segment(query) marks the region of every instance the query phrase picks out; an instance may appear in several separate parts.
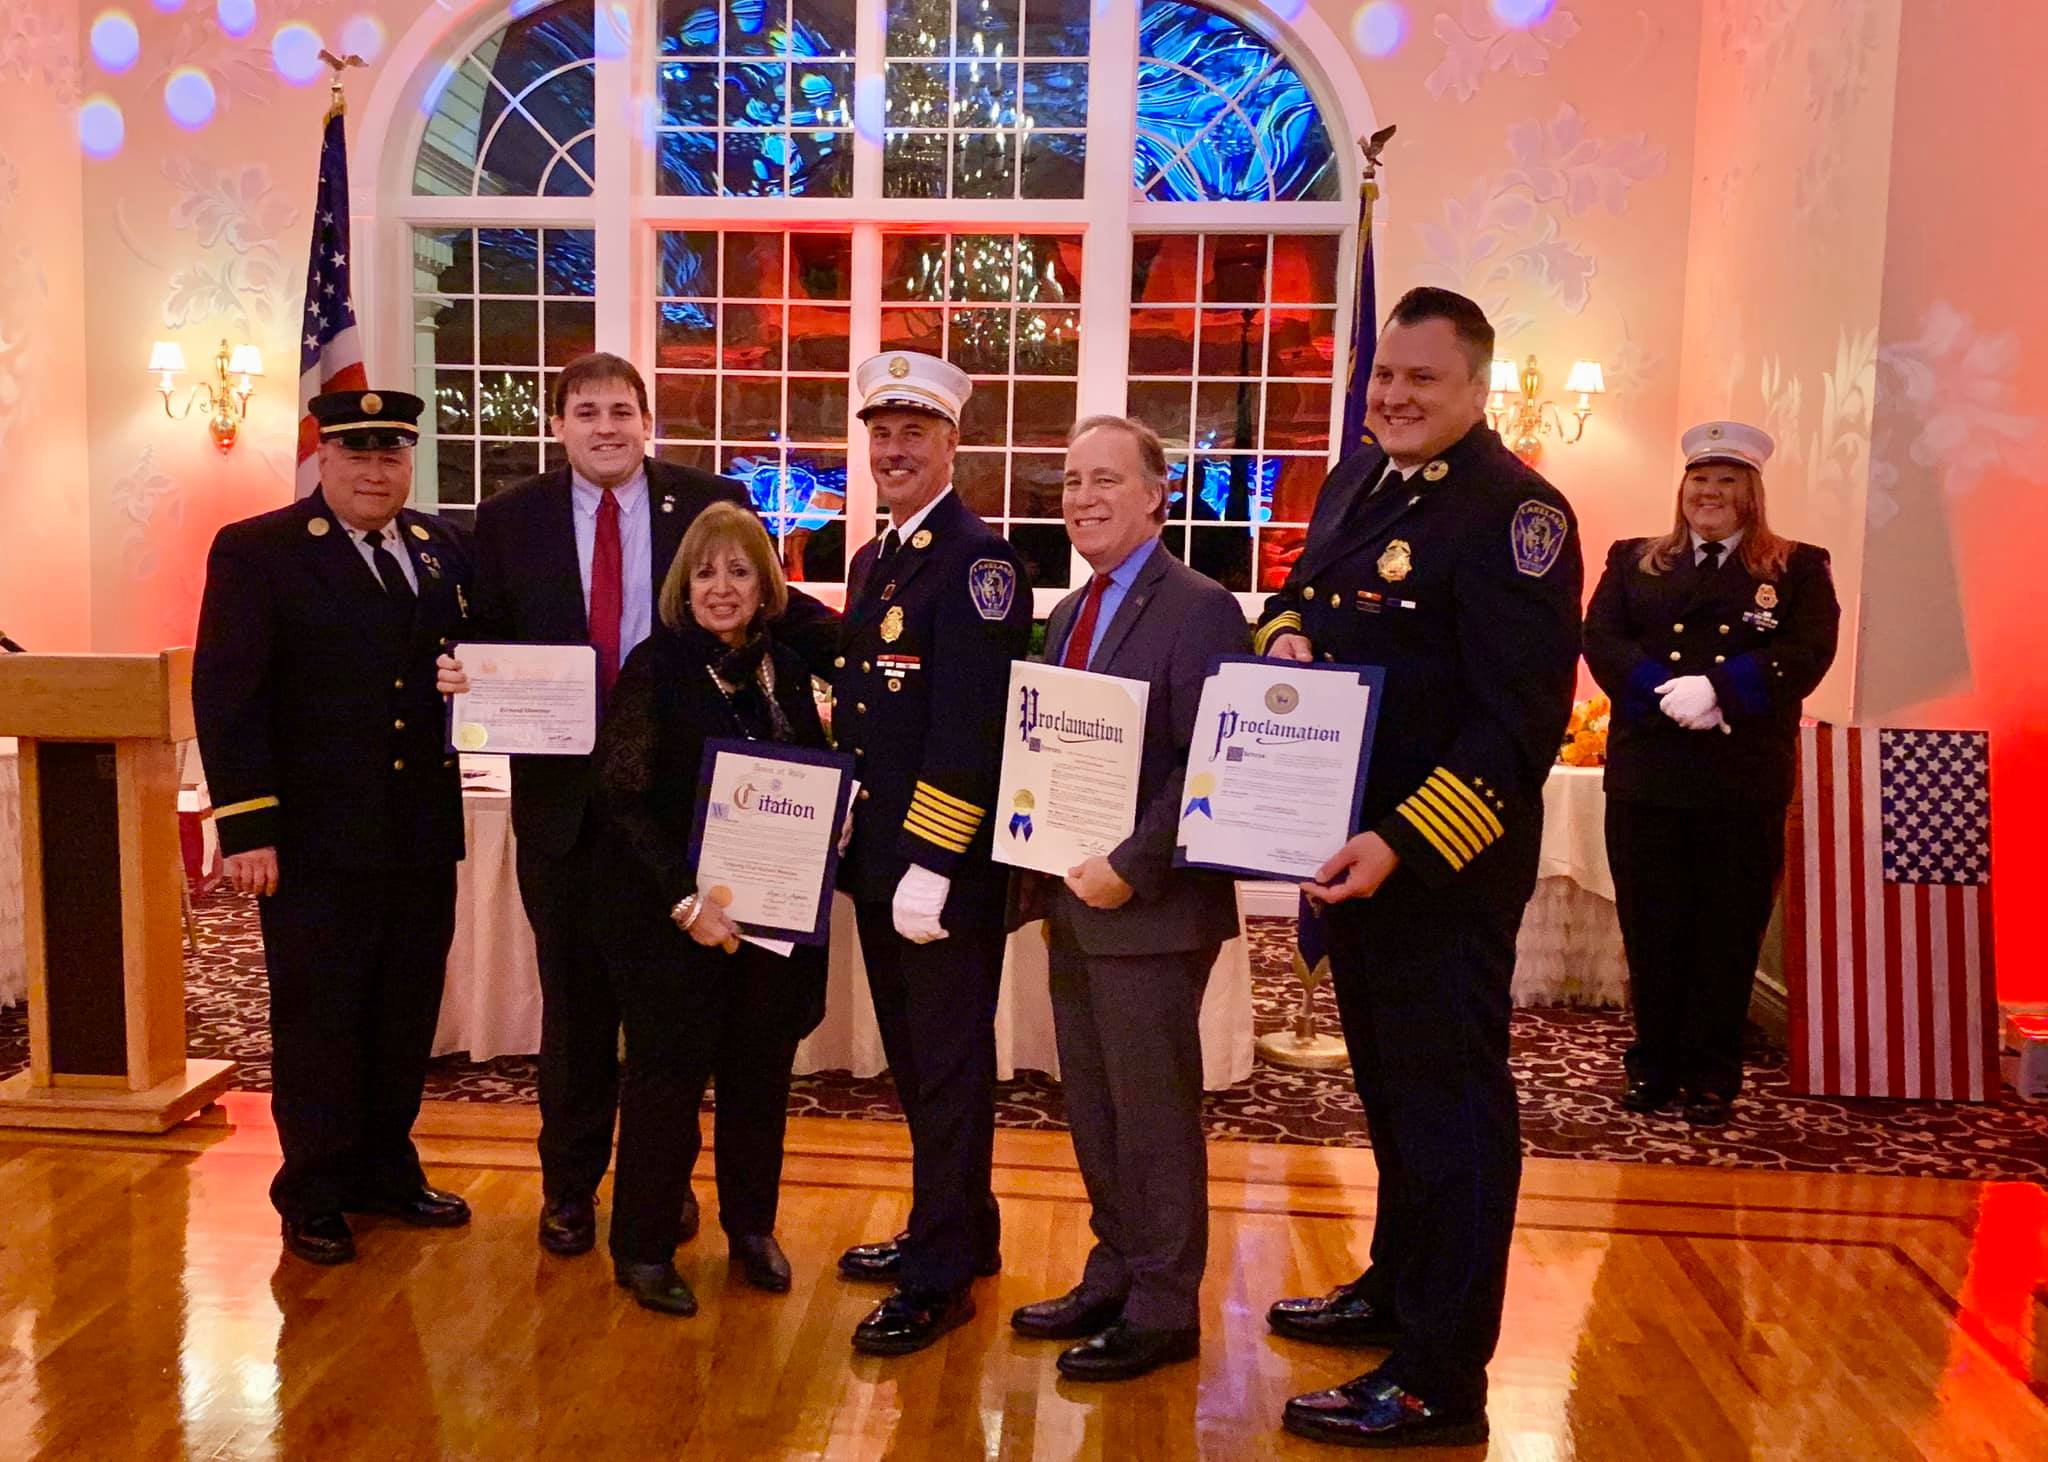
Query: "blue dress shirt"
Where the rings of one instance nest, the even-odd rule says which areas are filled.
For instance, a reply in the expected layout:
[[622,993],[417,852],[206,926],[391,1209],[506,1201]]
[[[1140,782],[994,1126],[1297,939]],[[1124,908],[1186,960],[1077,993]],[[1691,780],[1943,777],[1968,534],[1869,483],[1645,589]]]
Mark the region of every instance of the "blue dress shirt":
[[[1103,590],[1089,646],[1087,663],[1091,668],[1095,653],[1136,577],[1158,545],[1159,539],[1155,537],[1139,545],[1109,574],[1109,582]],[[1060,663],[1065,659],[1066,646],[1064,642],[1057,656],[1052,657],[1054,663]],[[1075,625],[1080,617],[1077,609]]]

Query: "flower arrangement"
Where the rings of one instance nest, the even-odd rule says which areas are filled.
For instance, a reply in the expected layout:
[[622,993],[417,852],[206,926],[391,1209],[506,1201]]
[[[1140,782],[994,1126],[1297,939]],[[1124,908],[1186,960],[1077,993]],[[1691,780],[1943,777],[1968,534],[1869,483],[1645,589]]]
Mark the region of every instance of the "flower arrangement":
[[1604,694],[1597,694],[1574,705],[1558,757],[1564,765],[1583,767],[1604,765],[1611,708],[1609,698]]

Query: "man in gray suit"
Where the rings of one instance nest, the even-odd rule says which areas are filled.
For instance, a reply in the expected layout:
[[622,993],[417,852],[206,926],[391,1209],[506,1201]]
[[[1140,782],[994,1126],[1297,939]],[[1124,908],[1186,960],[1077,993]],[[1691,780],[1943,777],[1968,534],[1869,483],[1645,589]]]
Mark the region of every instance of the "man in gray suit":
[[1207,1202],[1199,1016],[1208,975],[1223,941],[1238,932],[1233,892],[1227,878],[1173,868],[1186,759],[1204,679],[1214,656],[1249,652],[1249,626],[1232,594],[1177,560],[1159,540],[1167,499],[1167,466],[1159,439],[1148,426],[1118,417],[1090,417],[1073,427],[1065,463],[1063,513],[1071,541],[1095,571],[1088,584],[1059,603],[1049,621],[1044,658],[1054,663],[1150,683],[1135,830],[1117,848],[1071,868],[1063,882],[1033,876],[1047,907],[1051,991],[1066,1104],[1076,1154],[1092,1204],[1093,1246],[1079,1284],[1067,1294],[1017,1309],[1011,1325],[1027,1337],[1081,1340],[1059,1356],[1058,1369],[1070,1379],[1116,1381],[1198,1354],[1198,1292],[1207,1254]]

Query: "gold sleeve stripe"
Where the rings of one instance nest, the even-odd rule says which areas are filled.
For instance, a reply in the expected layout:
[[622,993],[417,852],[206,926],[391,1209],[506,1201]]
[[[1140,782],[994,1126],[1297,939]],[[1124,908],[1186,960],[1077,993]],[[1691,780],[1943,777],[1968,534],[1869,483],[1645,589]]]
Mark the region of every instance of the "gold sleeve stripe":
[[1279,615],[1264,625],[1259,627],[1254,636],[1254,653],[1264,654],[1270,641],[1283,633],[1301,633],[1302,621],[1298,611],[1289,610]]
[[904,825],[906,830],[943,849],[958,854],[965,854],[970,841],[926,821],[914,811],[906,817]]
[[967,818],[925,800],[913,798],[909,811],[937,825],[953,829],[963,836],[972,837],[980,825],[980,818]]
[[986,809],[960,799],[920,779],[915,785],[914,798],[931,800],[940,806],[949,807],[957,813],[977,820],[985,814]]
[[1461,816],[1444,803],[1443,794],[1425,784],[1409,800],[1446,835],[1467,859],[1483,850],[1488,841],[1472,830]]
[[1432,828],[1413,808],[1412,799],[1399,805],[1396,810],[1415,827],[1455,871],[1462,870],[1466,860],[1452,850]]
[[212,814],[216,821],[242,814],[279,806],[279,798],[275,796],[263,796],[215,808]]
[[1439,767],[1431,775],[1431,780],[1457,794],[1476,816],[1480,826],[1490,831],[1491,835],[1487,842],[1504,835],[1504,826],[1492,809],[1461,780],[1445,768]]
[[1474,855],[1488,847],[1494,840],[1492,834],[1472,818],[1462,802],[1444,787],[1427,780],[1414,796],[1426,799],[1443,823],[1458,833]]

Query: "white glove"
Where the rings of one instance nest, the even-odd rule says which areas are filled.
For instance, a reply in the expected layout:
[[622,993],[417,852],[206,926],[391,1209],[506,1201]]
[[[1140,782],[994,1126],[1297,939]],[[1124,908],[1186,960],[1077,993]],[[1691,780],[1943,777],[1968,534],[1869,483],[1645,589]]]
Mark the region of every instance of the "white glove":
[[1717,695],[1711,682],[1703,674],[1673,678],[1656,687],[1654,693],[1661,697],[1660,710],[1687,730],[1708,730],[1720,720]]
[[940,921],[950,886],[950,878],[913,863],[907,867],[895,892],[892,909],[894,927],[900,936],[915,943],[923,944],[946,938],[947,932]]

